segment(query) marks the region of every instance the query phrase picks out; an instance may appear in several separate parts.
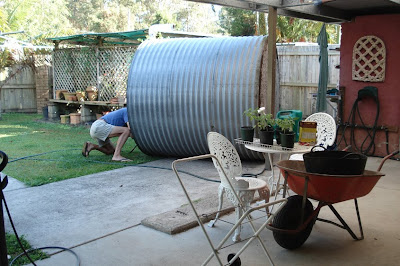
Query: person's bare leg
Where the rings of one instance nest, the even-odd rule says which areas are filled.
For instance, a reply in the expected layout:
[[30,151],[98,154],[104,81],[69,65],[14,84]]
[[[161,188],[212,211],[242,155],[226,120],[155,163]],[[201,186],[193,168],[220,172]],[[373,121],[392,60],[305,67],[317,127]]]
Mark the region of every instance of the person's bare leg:
[[97,150],[107,155],[110,155],[114,153],[115,151],[115,149],[112,144],[109,143],[104,145],[100,147],[99,145],[91,143],[92,142],[86,142],[87,147],[86,145],[87,156],[84,157],[88,157],[90,152],[93,150]]
[[117,161],[126,160],[130,160],[126,158],[122,156],[121,157],[121,152],[122,148],[126,142],[130,135],[130,131],[129,128],[125,127],[116,127],[118,126],[114,127],[110,135],[109,134],[110,139],[112,137],[118,136],[117,144],[116,145],[114,154],[112,160]]

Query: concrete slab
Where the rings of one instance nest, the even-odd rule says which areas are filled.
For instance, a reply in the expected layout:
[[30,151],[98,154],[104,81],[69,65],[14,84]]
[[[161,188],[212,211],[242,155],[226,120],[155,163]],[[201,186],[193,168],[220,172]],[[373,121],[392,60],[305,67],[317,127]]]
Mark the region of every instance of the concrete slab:
[[[56,245],[72,248],[79,256],[83,265],[198,265],[202,263],[211,250],[202,231],[197,227],[175,235],[170,235],[141,225],[140,221],[147,217],[171,210],[187,203],[173,173],[166,170],[128,167],[122,169],[60,182],[36,188],[29,188],[6,192],[6,197],[20,233],[25,235],[35,246]],[[397,207],[400,197],[400,180],[398,176],[400,162],[391,160],[387,162],[382,170],[386,174],[368,195],[358,200],[365,238],[355,242],[345,230],[326,223],[317,222],[309,238],[301,248],[291,251],[283,249],[275,242],[271,231],[267,230],[262,231],[261,239],[267,246],[276,265],[398,265],[400,254],[398,250],[400,243],[400,234],[399,230],[400,214]],[[242,265],[267,265],[268,263],[258,243],[254,242],[241,256]],[[201,198],[212,190],[216,192],[216,184],[185,175],[189,190],[197,198]],[[358,226],[353,201],[347,201],[334,206],[354,231],[358,234]],[[75,259],[68,252],[61,252],[37,264],[40,265],[74,265]],[[211,177],[216,175],[210,162],[197,162],[183,169]],[[214,241],[219,241],[226,233],[231,225],[224,223],[217,223],[216,227],[207,229]],[[226,248],[221,251],[221,257],[226,258],[227,254],[237,251],[244,242]],[[368,158],[367,169],[376,170],[380,158]],[[328,219],[334,218],[329,208],[322,208],[320,217]],[[168,167],[173,159],[166,159],[151,163],[157,166]],[[262,169],[263,163],[254,164],[249,167],[245,163],[245,171]],[[250,226],[244,225],[242,236],[250,235]],[[217,265],[214,259],[209,265]],[[234,219],[232,214],[225,219]]]
[[[194,227],[198,226],[198,221],[194,212],[189,204],[185,204],[178,208],[152,216],[146,218],[141,221],[141,225],[146,226],[171,235],[186,231]],[[209,191],[208,194],[203,195],[201,199],[194,201],[193,204],[202,222],[206,223],[215,218],[218,208],[218,195],[213,191]],[[221,217],[234,211],[234,206],[229,200],[225,200],[224,199],[220,216]]]
[[[18,180],[7,175],[8,183],[4,191],[9,191],[13,190],[22,189],[28,187],[22,182],[21,182]],[[6,175],[2,173],[0,173],[1,180],[3,180],[4,179]]]

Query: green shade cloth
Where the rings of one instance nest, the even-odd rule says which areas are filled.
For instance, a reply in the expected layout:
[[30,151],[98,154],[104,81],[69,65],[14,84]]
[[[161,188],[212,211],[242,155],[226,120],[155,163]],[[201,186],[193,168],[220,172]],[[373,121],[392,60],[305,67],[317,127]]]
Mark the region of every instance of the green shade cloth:
[[88,33],[76,35],[66,36],[60,37],[48,38],[50,41],[81,45],[98,45],[102,44],[117,45],[139,45],[142,40],[146,39],[149,30],[145,30],[141,30],[124,32],[106,33]]
[[326,112],[327,108],[326,98],[328,79],[328,49],[327,51],[328,43],[328,38],[325,25],[324,23],[318,36],[317,41],[320,47],[320,53],[319,55],[320,69],[318,87],[316,107],[317,112]]

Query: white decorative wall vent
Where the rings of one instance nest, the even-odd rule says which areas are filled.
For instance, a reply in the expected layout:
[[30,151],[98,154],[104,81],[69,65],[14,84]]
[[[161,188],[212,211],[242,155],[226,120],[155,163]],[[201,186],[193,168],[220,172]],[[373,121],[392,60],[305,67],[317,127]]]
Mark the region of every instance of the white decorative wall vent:
[[383,82],[385,79],[385,73],[386,51],[384,42],[380,38],[371,35],[362,37],[356,42],[353,48],[352,76],[352,79],[367,82]]

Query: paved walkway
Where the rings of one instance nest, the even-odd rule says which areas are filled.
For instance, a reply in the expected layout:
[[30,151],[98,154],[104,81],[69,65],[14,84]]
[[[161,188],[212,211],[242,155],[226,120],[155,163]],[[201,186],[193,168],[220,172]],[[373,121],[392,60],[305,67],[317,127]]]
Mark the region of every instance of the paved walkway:
[[[179,207],[187,202],[175,176],[172,171],[156,168],[126,167],[124,168],[63,181],[38,187],[26,188],[13,181],[4,192],[19,234],[25,236],[34,247],[59,246],[70,248],[78,254],[82,265],[200,265],[210,252],[210,247],[199,227],[176,235],[169,235],[141,225],[142,219]],[[391,160],[387,162],[382,170],[385,174],[369,195],[359,199],[359,204],[365,237],[363,241],[354,241],[346,231],[329,224],[317,222],[307,242],[299,249],[292,251],[285,250],[276,244],[270,230],[264,230],[262,236],[276,265],[398,265],[400,238],[399,226],[400,212],[397,207],[400,197],[400,180],[398,176],[400,162]],[[184,174],[184,180],[189,191],[195,199],[200,198],[211,191],[217,192],[217,183],[209,182]],[[267,265],[268,263],[257,242],[241,256],[242,265]],[[210,161],[200,161],[184,166],[182,170],[206,177],[215,177],[216,173]],[[347,201],[334,206],[354,230],[358,233],[353,201]],[[76,260],[70,253],[62,252],[36,264],[41,265],[74,265]],[[220,240],[229,228],[228,224],[218,223],[216,227],[209,229],[214,240]],[[244,163],[244,172],[258,173],[263,167],[263,163],[251,164]],[[173,159],[164,159],[146,165],[169,168]],[[380,158],[368,158],[367,169],[373,170],[377,169]],[[242,243],[224,249],[221,253],[223,258],[235,251]],[[328,208],[323,208],[319,217],[331,218],[332,214]],[[250,232],[248,226],[244,226],[243,235]],[[9,224],[6,217],[6,229],[10,230]],[[225,218],[234,220],[232,215]],[[214,259],[210,265],[217,264]]]

